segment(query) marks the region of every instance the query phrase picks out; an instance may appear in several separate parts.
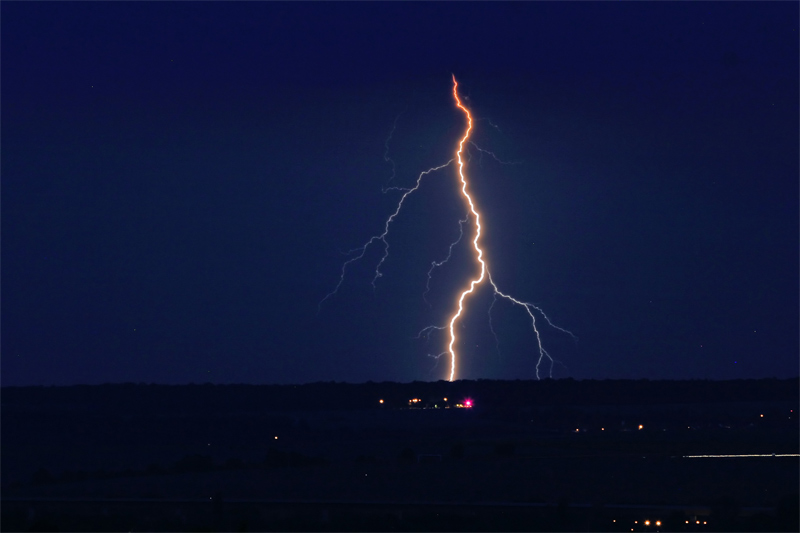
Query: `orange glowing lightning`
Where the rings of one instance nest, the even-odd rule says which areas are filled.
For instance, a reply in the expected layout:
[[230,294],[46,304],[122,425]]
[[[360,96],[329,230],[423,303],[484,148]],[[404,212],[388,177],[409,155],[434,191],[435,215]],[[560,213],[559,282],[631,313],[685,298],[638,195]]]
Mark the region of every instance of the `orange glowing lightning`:
[[[378,279],[382,276],[381,267],[387,259],[389,254],[388,234],[391,224],[399,214],[407,198],[413,193],[419,190],[424,177],[444,169],[455,160],[458,165],[458,173],[461,184],[461,193],[472,214],[459,221],[460,233],[458,239],[450,244],[447,257],[441,261],[433,261],[428,272],[426,288],[423,299],[430,288],[431,275],[434,269],[441,266],[449,261],[453,249],[460,241],[463,235],[463,225],[473,218],[475,223],[475,234],[472,244],[481,270],[478,277],[469,281],[469,287],[462,291],[458,299],[458,308],[449,321],[449,326],[427,326],[416,337],[429,336],[433,330],[441,331],[448,328],[450,337],[447,351],[434,356],[438,360],[441,356],[449,353],[451,361],[449,376],[450,382],[455,379],[457,358],[455,324],[463,314],[465,300],[484,279],[488,279],[492,287],[495,300],[499,297],[524,308],[531,319],[531,323],[538,347],[538,359],[536,365],[536,378],[540,379],[540,367],[545,358],[550,361],[550,378],[555,361],[543,347],[534,312],[538,313],[548,325],[576,339],[572,333],[553,324],[545,313],[536,305],[516,299],[500,291],[492,277],[479,244],[482,232],[481,218],[474,202],[468,191],[468,185],[465,173],[464,148],[469,139],[473,126],[473,119],[470,112],[463,104],[458,94],[458,82],[453,74],[453,94],[456,105],[467,117],[467,127],[459,143],[455,158],[439,166],[431,168],[419,174],[415,185],[410,188],[384,186],[384,192],[397,191],[402,193],[395,210],[386,220],[382,232],[372,236],[364,245],[347,253],[354,255],[342,265],[339,281],[333,290],[323,298],[319,305],[335,295],[343,283],[348,266],[364,257],[368,247],[374,243],[383,244],[384,252],[377,264],[372,282],[373,289]],[[394,126],[386,143],[385,160],[392,163],[392,179],[394,176],[394,164],[388,156],[388,142],[394,132]],[[494,330],[491,324],[491,313],[494,306],[494,301],[489,309],[489,325],[494,335]],[[482,153],[486,151],[474,146]],[[486,152],[501,162],[490,152]]]
[[454,325],[463,312],[463,303],[466,296],[474,291],[475,286],[483,281],[487,270],[485,262],[482,257],[484,253],[479,246],[481,231],[480,216],[476,209],[471,197],[467,191],[467,183],[464,173],[464,162],[462,158],[463,147],[469,136],[472,129],[472,117],[468,109],[462,104],[457,91],[458,84],[453,74],[453,94],[457,105],[466,115],[468,123],[467,128],[460,142],[456,155],[459,175],[462,185],[461,191],[466,200],[475,219],[476,234],[473,240],[473,245],[477,255],[477,260],[480,264],[480,274],[478,278],[471,281],[468,289],[462,292],[458,301],[458,311],[454,314],[449,323],[450,339],[448,350],[451,356],[451,364],[449,381],[453,381],[455,373],[456,361],[456,355],[454,347],[456,340]]
[[[553,324],[545,313],[538,307],[532,304],[518,300],[500,291],[490,274],[481,249],[479,243],[481,232],[480,216],[471,197],[467,191],[467,183],[464,173],[464,162],[462,158],[463,148],[469,137],[472,127],[472,117],[468,109],[462,104],[457,91],[458,83],[453,74],[453,94],[456,102],[456,106],[464,112],[467,118],[467,126],[456,153],[459,175],[462,185],[461,191],[475,219],[475,237],[473,241],[473,246],[476,252],[476,258],[480,266],[480,274],[477,279],[470,280],[469,288],[463,291],[458,300],[458,310],[452,317],[449,324],[450,340],[448,348],[451,358],[449,381],[454,381],[457,357],[455,350],[456,337],[455,332],[455,324],[463,312],[465,298],[474,291],[475,286],[479,284],[487,277],[494,291],[495,298],[499,296],[525,308],[532,321],[532,327],[537,341],[539,356],[536,366],[536,378],[540,378],[540,365],[546,357],[551,363],[550,374],[552,378],[552,365],[555,361],[544,348],[542,344],[535,317],[532,310],[538,311],[550,326],[569,335],[575,340],[578,339],[570,332]],[[441,329],[434,326],[432,329]]]

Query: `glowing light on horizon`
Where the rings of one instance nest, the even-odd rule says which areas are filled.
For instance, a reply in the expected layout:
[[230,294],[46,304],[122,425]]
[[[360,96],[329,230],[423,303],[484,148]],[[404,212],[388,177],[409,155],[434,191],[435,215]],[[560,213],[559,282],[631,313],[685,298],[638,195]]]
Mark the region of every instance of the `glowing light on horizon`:
[[729,454],[707,455],[686,455],[681,457],[688,458],[737,458],[760,457],[800,457],[800,454],[790,453],[785,454]]

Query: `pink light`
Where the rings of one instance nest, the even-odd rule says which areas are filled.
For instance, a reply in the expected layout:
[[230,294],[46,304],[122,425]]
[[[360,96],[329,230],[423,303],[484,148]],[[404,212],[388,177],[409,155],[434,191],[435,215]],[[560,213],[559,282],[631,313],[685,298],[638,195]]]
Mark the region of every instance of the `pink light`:
[[464,405],[465,403],[465,407],[472,407],[472,400],[470,399],[466,399]]

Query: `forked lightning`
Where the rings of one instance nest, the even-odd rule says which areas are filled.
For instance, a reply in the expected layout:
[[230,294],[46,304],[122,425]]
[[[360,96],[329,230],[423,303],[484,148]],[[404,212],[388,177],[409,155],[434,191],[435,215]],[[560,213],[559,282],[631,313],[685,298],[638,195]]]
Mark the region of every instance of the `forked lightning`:
[[[427,326],[417,336],[428,335],[433,331],[449,331],[449,341],[446,351],[434,356],[438,358],[449,353],[450,361],[449,382],[455,379],[458,359],[456,325],[464,312],[466,300],[486,278],[487,278],[495,296],[508,300],[515,305],[523,307],[531,319],[531,324],[537,343],[538,357],[536,365],[536,378],[540,378],[541,365],[546,358],[549,362],[549,376],[552,377],[554,360],[543,346],[535,315],[540,315],[549,326],[576,339],[572,333],[553,324],[547,315],[536,305],[519,300],[501,291],[492,278],[480,242],[482,234],[481,216],[476,205],[468,191],[468,180],[465,172],[464,147],[466,143],[474,144],[469,139],[473,126],[473,119],[469,110],[462,102],[458,93],[458,82],[453,74],[453,95],[456,105],[466,116],[467,126],[459,142],[455,157],[442,165],[424,171],[418,176],[415,186],[409,189],[394,187],[384,187],[384,191],[400,189],[403,193],[394,212],[387,218],[382,233],[372,236],[364,245],[348,252],[355,255],[343,264],[340,277],[336,286],[320,303],[335,295],[343,283],[347,268],[350,264],[363,258],[369,246],[379,240],[383,244],[384,252],[376,267],[372,283],[374,289],[378,278],[382,276],[381,267],[389,255],[389,245],[387,239],[390,225],[398,215],[407,197],[419,189],[422,178],[434,172],[448,167],[453,161],[457,161],[458,176],[461,184],[460,190],[469,211],[466,217],[459,221],[460,235],[449,247],[447,257],[441,261],[432,261],[423,299],[430,288],[431,275],[434,269],[443,265],[450,259],[453,247],[458,244],[463,236],[463,226],[469,221],[474,221],[474,236],[472,243],[476,262],[480,265],[479,275],[469,281],[458,297],[455,309],[446,326]],[[495,302],[489,309],[490,314]]]

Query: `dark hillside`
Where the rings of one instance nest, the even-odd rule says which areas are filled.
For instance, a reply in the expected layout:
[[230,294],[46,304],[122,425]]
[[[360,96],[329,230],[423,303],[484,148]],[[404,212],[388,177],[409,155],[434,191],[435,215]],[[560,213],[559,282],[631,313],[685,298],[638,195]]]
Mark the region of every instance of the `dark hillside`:
[[[345,501],[345,529],[374,529],[362,505],[378,506],[391,516],[419,516],[419,523],[407,518],[396,526],[401,529],[430,529],[435,513],[451,513],[455,529],[476,528],[512,511],[486,508],[485,513],[464,519],[463,511],[478,502],[541,509],[535,520],[510,529],[551,529],[573,504],[579,509],[612,508],[634,520],[641,517],[641,506],[672,506],[681,517],[697,516],[697,505],[710,513],[723,496],[732,506],[733,519],[741,521],[759,511],[774,522],[798,487],[798,379],[787,380],[697,381],[471,381],[423,383],[320,383],[290,386],[212,385],[169,386],[136,384],[59,387],[2,388],[2,456],[3,514],[25,527],[35,526],[18,505],[40,506],[67,498],[89,502],[116,501],[147,502],[147,511],[118,511],[131,519],[124,528],[170,529],[171,502],[224,499],[231,502],[304,502],[311,507]],[[239,503],[242,519],[261,528],[328,529],[324,521],[305,524],[293,515],[248,515],[256,503]],[[96,503],[52,504],[41,509],[65,529],[105,529],[112,523],[75,522],[73,514]],[[205,506],[194,512],[186,528],[200,528]],[[413,507],[438,502],[450,510],[426,511]],[[320,517],[336,513],[313,507]],[[727,455],[735,458],[705,458],[709,455]],[[149,515],[151,522],[135,521]]]

